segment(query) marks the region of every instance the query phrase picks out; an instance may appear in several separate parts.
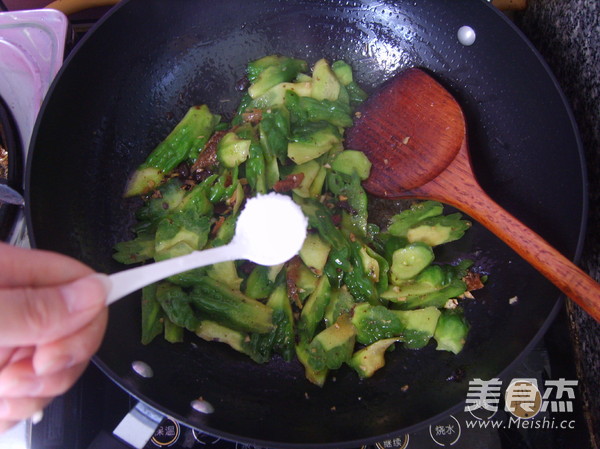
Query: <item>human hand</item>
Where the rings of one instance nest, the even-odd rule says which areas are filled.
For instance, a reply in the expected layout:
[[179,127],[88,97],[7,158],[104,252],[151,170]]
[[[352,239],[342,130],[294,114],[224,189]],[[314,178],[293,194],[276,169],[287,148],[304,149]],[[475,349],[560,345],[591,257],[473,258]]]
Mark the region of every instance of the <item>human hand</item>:
[[41,410],[55,397],[67,391],[84,371],[91,357],[98,349],[106,328],[107,310],[104,304],[107,292],[105,275],[95,275],[91,268],[67,256],[45,251],[21,249],[0,242],[0,433]]

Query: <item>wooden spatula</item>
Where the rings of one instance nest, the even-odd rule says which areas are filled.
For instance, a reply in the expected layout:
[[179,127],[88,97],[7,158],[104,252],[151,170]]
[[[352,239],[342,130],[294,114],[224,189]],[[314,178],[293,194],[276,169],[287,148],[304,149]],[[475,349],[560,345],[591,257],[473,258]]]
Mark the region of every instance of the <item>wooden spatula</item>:
[[484,225],[598,321],[600,321],[600,285],[538,235],[498,205],[485,193],[476,180],[471,165],[467,145],[465,120],[460,106],[448,91],[423,70],[412,68],[401,73],[384,85],[382,89],[370,97],[361,108],[354,126],[347,131],[346,147],[365,152],[372,164],[371,174],[364,184],[365,189],[374,195],[387,198],[415,198],[436,200],[454,206]]

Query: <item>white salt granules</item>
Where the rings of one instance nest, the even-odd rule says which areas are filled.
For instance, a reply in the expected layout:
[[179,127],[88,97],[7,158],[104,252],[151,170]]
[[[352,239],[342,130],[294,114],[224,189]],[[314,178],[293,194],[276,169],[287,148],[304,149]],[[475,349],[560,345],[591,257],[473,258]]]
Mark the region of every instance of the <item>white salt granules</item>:
[[243,245],[247,258],[262,265],[277,265],[288,260],[298,253],[305,239],[307,230],[307,219],[300,208],[290,197],[275,193],[270,193],[266,195],[260,195],[247,201],[245,206],[237,221],[234,241],[237,244]]

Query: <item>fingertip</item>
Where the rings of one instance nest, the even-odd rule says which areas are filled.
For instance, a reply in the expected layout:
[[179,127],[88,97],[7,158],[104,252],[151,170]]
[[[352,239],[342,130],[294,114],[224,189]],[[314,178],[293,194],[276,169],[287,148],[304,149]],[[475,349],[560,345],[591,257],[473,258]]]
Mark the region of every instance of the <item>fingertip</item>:
[[16,426],[21,421],[17,420],[0,420],[0,434],[1,434]]
[[101,343],[106,327],[108,316],[107,310],[103,309],[100,313],[94,320],[74,333],[63,338],[44,345],[38,345],[32,360],[34,370],[37,375],[47,375],[70,368],[75,365],[89,360],[98,349]]
[[112,283],[109,276],[103,273],[95,273],[86,277],[94,279],[100,282],[104,291],[104,296],[108,295],[112,287]]
[[37,357],[33,359],[33,365],[36,375],[41,376],[53,374],[62,371],[71,367],[75,365],[75,360],[73,356],[68,354],[63,354],[56,357],[52,358]]
[[70,313],[75,313],[98,308],[104,306],[108,292],[110,291],[110,280],[106,274],[96,273],[91,275],[81,278],[73,282],[60,287],[61,294],[65,302],[67,309]]

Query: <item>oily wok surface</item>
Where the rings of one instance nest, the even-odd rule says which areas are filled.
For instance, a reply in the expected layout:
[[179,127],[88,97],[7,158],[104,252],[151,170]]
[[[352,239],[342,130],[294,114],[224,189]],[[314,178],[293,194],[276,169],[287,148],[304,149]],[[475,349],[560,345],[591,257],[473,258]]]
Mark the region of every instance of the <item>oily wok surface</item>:
[[[534,50],[508,21],[487,3],[470,0],[431,0],[386,2],[244,1],[201,2],[193,0],[125,0],[96,26],[69,57],[48,94],[36,127],[28,163],[27,184],[28,224],[34,246],[69,254],[107,274],[126,268],[111,259],[113,244],[130,238],[136,201],[121,198],[129,174],[168,133],[190,105],[206,103],[215,112],[232,113],[241,95],[236,86],[248,61],[274,52],[308,60],[312,64],[319,58],[344,59],[354,67],[357,81],[369,92],[402,68],[414,66],[426,68],[455,95],[465,112],[475,173],[491,197],[571,258],[578,256],[586,209],[585,176],[580,145],[570,112],[557,85]],[[190,338],[185,343],[172,345],[159,338],[146,347],[140,344],[140,293],[112,306],[109,327],[95,362],[112,378],[133,395],[186,424],[219,436],[274,447],[351,447],[415,429],[448,412],[462,407],[470,379],[508,375],[511,365],[537,341],[560,303],[558,291],[485,229],[476,224],[462,240],[438,251],[439,262],[470,256],[489,278],[488,285],[464,305],[472,329],[464,349],[458,356],[435,350],[434,344],[418,352],[398,348],[374,377],[361,382],[353,371],[343,368],[320,389],[306,382],[301,364],[278,361],[260,366],[225,346]],[[372,220],[381,221],[399,208],[394,202],[373,201]],[[468,48],[457,41],[456,32],[464,24],[476,29],[476,43]],[[132,372],[131,362],[139,359],[151,365],[155,375],[147,380]],[[216,409],[213,414],[199,414],[189,404],[201,396]]]

